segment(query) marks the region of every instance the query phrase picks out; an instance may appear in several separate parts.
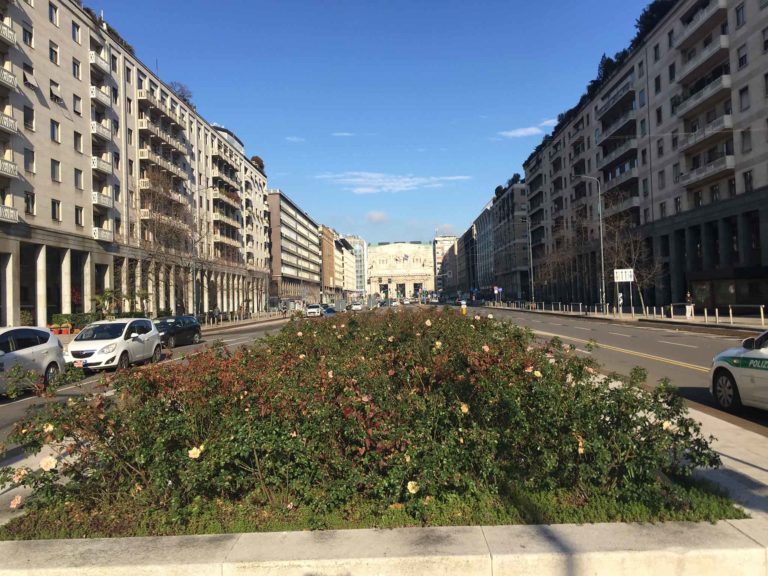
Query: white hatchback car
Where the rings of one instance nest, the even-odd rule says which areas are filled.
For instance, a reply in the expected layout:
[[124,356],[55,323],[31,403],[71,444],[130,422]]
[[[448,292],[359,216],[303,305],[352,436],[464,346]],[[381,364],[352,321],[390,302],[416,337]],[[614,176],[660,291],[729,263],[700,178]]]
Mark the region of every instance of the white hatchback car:
[[0,394],[7,394],[8,382],[4,376],[17,366],[26,371],[31,371],[41,376],[46,386],[58,376],[63,369],[65,364],[60,340],[47,328],[31,327],[13,327],[11,328],[0,328]]
[[131,364],[147,360],[156,362],[160,360],[162,352],[161,337],[155,326],[150,320],[142,318],[129,318],[117,320],[95,322],[85,327],[64,349],[64,358],[67,363],[88,370],[99,370],[107,368],[127,369]]
[[363,307],[362,308],[362,303],[358,302],[355,302],[351,304],[351,310],[354,311],[362,311]]
[[320,317],[323,315],[323,311],[322,307],[318,304],[310,304],[306,306],[305,313],[305,317]]
[[733,411],[744,405],[768,410],[768,331],[755,338],[748,338],[743,341],[741,347],[733,348],[723,351],[714,358],[710,374],[710,391],[717,405],[726,410]]

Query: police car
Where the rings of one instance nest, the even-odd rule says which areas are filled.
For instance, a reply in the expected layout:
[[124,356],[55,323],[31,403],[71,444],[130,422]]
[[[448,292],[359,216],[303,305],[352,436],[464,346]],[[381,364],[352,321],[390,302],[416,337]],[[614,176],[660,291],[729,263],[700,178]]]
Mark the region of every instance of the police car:
[[768,409],[768,331],[755,338],[748,338],[743,341],[741,347],[733,348],[723,351],[713,359],[710,382],[710,391],[717,405],[726,410],[733,411],[745,405],[764,409]]

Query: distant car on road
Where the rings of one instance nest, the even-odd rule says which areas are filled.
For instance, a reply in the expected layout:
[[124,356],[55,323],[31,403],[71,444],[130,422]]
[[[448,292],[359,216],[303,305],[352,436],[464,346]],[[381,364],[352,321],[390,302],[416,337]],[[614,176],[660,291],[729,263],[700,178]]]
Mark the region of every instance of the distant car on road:
[[400,303],[396,300],[392,300],[390,304],[392,308],[400,305]]
[[410,299],[406,298],[403,298],[402,303],[404,305],[409,305],[411,303]]
[[323,309],[319,304],[310,304],[306,306],[305,313],[306,317],[319,317],[322,315]]
[[363,307],[362,308],[362,303],[358,302],[355,302],[351,304],[351,311],[362,311]]
[[715,356],[710,373],[710,391],[717,405],[725,410],[736,411],[742,406],[750,406],[763,409],[768,409],[768,331],[757,337],[745,339],[740,347],[728,349]]
[[61,342],[49,329],[34,327],[15,327],[11,328],[0,328],[0,394],[6,394],[8,390],[8,383],[6,376],[14,367],[19,367],[25,371],[31,371],[43,377],[43,384],[47,385],[55,379],[63,369],[65,365]]
[[171,349],[180,344],[196,344],[200,342],[201,338],[201,327],[198,321],[192,316],[171,316],[154,319],[153,321],[161,337],[162,343],[166,346]]
[[101,370],[107,368],[126,369],[132,364],[148,360],[158,362],[162,355],[162,346],[160,334],[152,322],[144,318],[130,318],[117,320],[95,322],[85,327],[64,349],[64,358],[67,364],[88,370]]
[[322,314],[326,317],[335,315],[337,312],[334,308],[330,307],[326,307]]

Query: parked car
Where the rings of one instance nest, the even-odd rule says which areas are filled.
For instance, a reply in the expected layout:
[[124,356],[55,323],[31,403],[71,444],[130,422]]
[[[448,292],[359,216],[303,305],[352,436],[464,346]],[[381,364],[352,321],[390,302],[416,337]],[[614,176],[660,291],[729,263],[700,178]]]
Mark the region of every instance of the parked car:
[[6,394],[8,386],[6,375],[17,366],[26,371],[31,371],[42,377],[44,387],[55,380],[65,366],[62,345],[58,338],[47,328],[29,327],[15,327],[11,328],[0,328],[0,394]]
[[393,307],[400,306],[400,304],[398,300],[392,300],[390,304],[392,308]]
[[337,312],[335,309],[329,306],[330,307],[325,308],[322,314],[326,317],[335,315]]
[[306,306],[305,313],[306,317],[321,317],[323,309],[319,304],[310,304]]
[[127,369],[130,365],[147,360],[154,362],[160,361],[162,351],[161,337],[156,327],[150,320],[142,318],[130,318],[117,320],[95,322],[85,327],[64,349],[64,358],[66,363],[88,370],[101,370],[107,368]]
[[355,302],[351,304],[351,311],[362,311],[363,307],[362,308],[362,303],[358,302]]
[[200,342],[201,338],[201,327],[198,321],[192,316],[171,316],[158,318],[153,321],[161,337],[162,344],[169,348],[173,348],[179,344],[196,344]]
[[710,375],[710,391],[717,405],[725,410],[736,411],[742,406],[750,406],[763,409],[768,409],[768,331],[757,337],[745,339],[740,347],[728,349],[714,357]]
[[403,298],[402,303],[404,305],[409,305],[411,303],[410,299],[406,298]]

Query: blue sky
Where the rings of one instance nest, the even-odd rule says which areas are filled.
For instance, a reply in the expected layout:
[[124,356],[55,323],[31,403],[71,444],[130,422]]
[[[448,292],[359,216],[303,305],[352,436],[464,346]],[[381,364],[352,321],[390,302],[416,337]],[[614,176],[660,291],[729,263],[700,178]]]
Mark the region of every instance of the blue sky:
[[574,105],[595,73],[603,51],[611,55],[626,46],[634,33],[634,23],[647,0],[540,0],[534,3],[521,0],[342,0],[336,1],[256,0],[85,0],[134,46],[137,56],[166,81],[178,80],[190,86],[198,110],[206,119],[232,129],[245,142],[247,154],[264,158],[270,187],[282,189],[319,222],[372,241],[430,240],[436,231],[462,234],[493,194],[493,189],[514,174],[559,113]]

